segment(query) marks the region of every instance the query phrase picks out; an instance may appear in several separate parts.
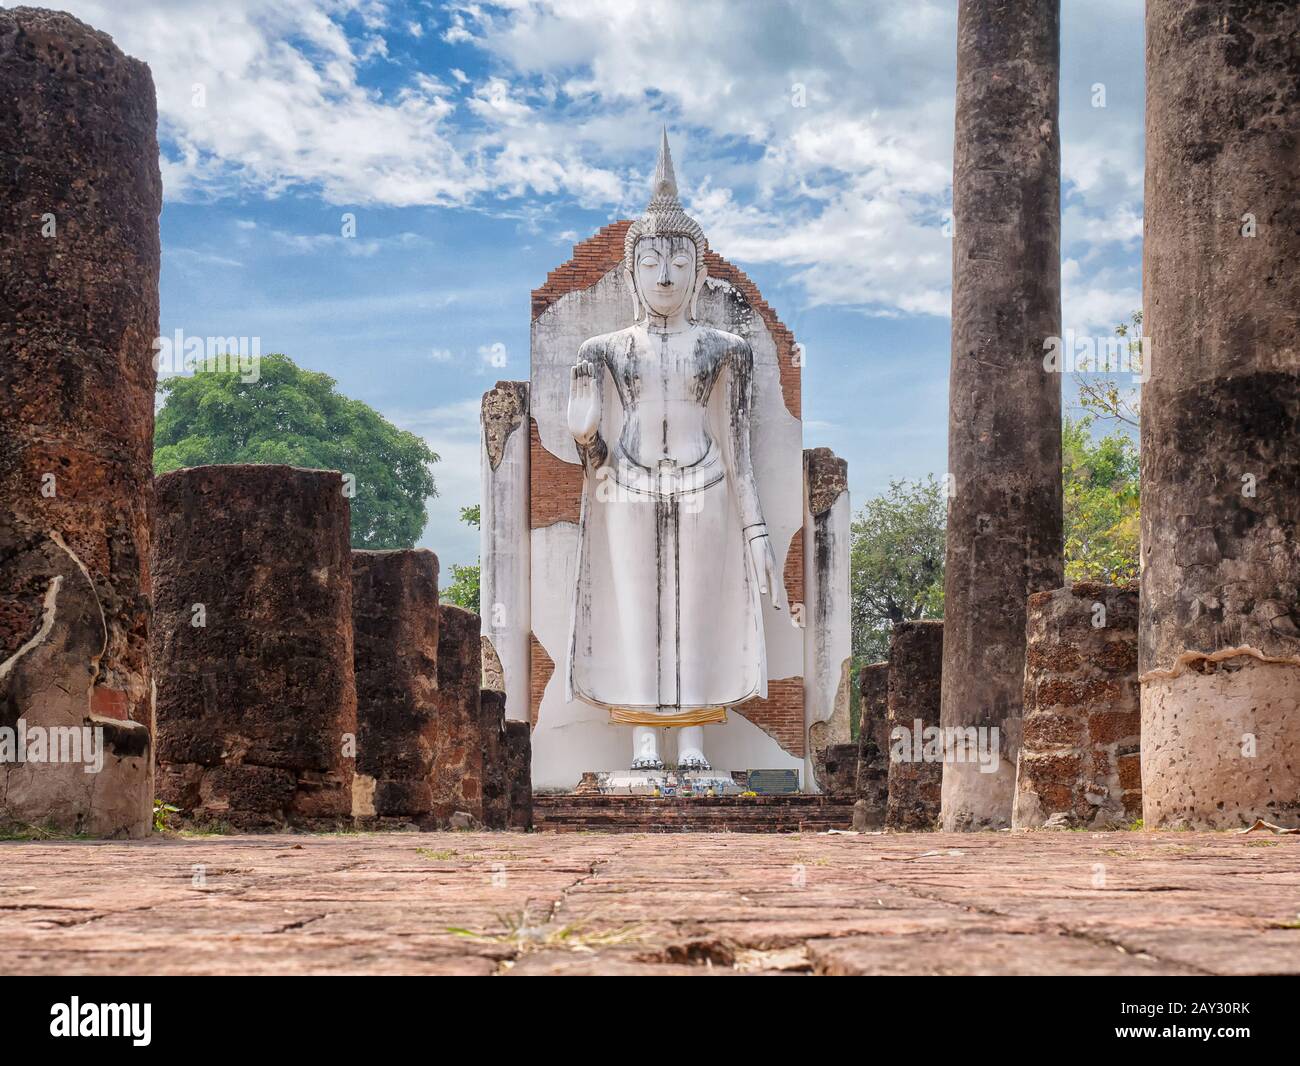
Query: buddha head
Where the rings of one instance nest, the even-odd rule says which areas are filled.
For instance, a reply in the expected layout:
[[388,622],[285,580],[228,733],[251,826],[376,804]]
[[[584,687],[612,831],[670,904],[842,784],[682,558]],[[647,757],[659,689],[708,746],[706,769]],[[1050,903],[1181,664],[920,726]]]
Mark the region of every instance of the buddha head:
[[682,211],[665,130],[662,138],[651,199],[645,215],[630,226],[625,238],[623,268],[637,304],[637,322],[651,315],[660,318],[668,318],[684,310],[691,321],[695,319],[697,298],[706,278],[705,255],[707,244],[702,227]]

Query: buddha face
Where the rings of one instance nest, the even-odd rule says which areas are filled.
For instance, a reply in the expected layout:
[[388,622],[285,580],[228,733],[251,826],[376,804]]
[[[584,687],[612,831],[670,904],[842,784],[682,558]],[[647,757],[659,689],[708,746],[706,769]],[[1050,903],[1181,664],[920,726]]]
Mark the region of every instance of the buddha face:
[[636,244],[633,274],[638,294],[649,313],[662,318],[670,318],[687,309],[694,293],[696,282],[696,247],[688,237],[642,237]]

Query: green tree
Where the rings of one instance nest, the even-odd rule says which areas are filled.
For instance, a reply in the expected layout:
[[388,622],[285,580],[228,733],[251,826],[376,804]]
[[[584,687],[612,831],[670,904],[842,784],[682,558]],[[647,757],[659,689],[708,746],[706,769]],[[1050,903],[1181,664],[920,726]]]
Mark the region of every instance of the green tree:
[[891,627],[900,621],[942,617],[945,550],[946,500],[941,483],[931,474],[924,482],[892,481],[888,492],[867,501],[852,522],[851,557],[851,608],[852,642],[855,665],[887,659]]
[[[440,593],[440,599],[476,613],[480,613],[480,564],[466,565],[452,564],[452,583]],[[460,520],[475,528],[480,528],[480,504],[460,508]]]
[[1134,441],[1123,429],[1094,440],[1091,431],[1093,416],[1087,415],[1077,421],[1065,418],[1062,429],[1064,514],[1066,578],[1069,582],[1089,580],[1120,584],[1137,579],[1139,568],[1139,453]]
[[157,386],[165,399],[157,416],[154,447],[154,467],[156,474],[196,465],[240,463],[281,464],[336,470],[355,476],[355,495],[351,500],[351,543],[355,548],[384,549],[413,547],[427,521],[426,499],[438,495],[430,465],[439,459],[419,436],[397,428],[366,404],[338,394],[335,380],[325,374],[304,370],[282,353],[263,356],[256,382],[243,382],[238,372],[200,374],[165,379]]
[[[1098,379],[1087,377],[1080,372],[1075,374],[1079,403],[1084,410],[1102,419],[1138,428],[1140,421],[1140,387],[1124,383],[1118,379],[1106,378]],[[1143,312],[1135,309],[1130,316],[1131,322],[1119,324],[1114,331],[1117,336],[1127,339],[1127,349],[1131,368],[1140,372],[1143,368],[1142,328]]]

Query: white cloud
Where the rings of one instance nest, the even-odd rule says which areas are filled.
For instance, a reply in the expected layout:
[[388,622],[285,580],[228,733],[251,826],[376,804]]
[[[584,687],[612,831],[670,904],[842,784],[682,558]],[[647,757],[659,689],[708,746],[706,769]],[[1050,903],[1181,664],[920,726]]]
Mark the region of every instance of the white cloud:
[[1110,336],[1116,325],[1128,322],[1132,312],[1142,307],[1140,286],[1135,284],[1128,269],[1104,267],[1086,273],[1077,259],[1066,259],[1062,269],[1062,328],[1083,336]]
[[[158,88],[169,198],[241,192],[272,196],[306,186],[334,205],[465,206],[520,217],[535,228],[552,200],[625,215],[642,208],[657,125],[670,124],[686,206],[700,215],[717,250],[740,261],[785,264],[810,304],[853,305],[874,314],[948,314],[951,244],[939,229],[950,197],[956,6],[946,0],[867,5],[851,0],[737,6],[736,0],[658,0],[652,15],[625,0],[501,0],[493,5],[448,2],[431,28],[470,59],[487,61],[488,73],[473,78],[469,61],[442,71],[406,71],[384,93],[370,86],[369,66],[392,66],[388,44],[398,26],[414,33],[398,5],[380,0],[141,0],[67,0],[72,12],[113,33],[124,50],[150,61]],[[1141,16],[1127,0],[1097,0],[1091,5],[1066,5],[1061,94],[1067,238],[1079,262],[1092,268],[1097,246],[1136,247],[1141,215]],[[1106,83],[1108,108],[1092,108],[1091,86]],[[206,107],[192,104],[195,83],[206,89]],[[794,106],[793,86],[804,87],[807,107]],[[357,243],[349,254],[368,254],[375,246]]]

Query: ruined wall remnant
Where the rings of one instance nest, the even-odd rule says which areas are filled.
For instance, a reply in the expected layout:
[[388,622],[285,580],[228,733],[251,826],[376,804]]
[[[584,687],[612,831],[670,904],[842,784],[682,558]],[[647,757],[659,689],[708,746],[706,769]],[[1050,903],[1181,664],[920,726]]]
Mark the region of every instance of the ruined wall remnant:
[[351,816],[354,767],[351,748],[357,729],[352,630],[352,591],[348,504],[339,473],[266,465],[227,465],[181,469],[156,478],[157,519],[152,558],[155,606],[152,647],[157,687],[159,794],[189,815],[250,828],[328,823]]
[[[0,525],[0,726],[14,747],[0,767],[0,819],[101,836],[140,836],[150,832],[152,803],[148,548],[155,374],[152,343],[158,332],[159,216],[161,201],[154,86],[147,66],[124,55],[106,35],[63,13],[20,8],[0,11],[0,91],[6,114],[0,125]],[[32,745],[50,729],[65,730],[54,762]]]
[[502,691],[482,689],[480,699],[480,727],[482,739],[483,787],[483,823],[486,828],[495,830],[506,829],[509,823],[510,799],[509,767],[506,762],[506,696]]
[[1080,582],[1066,588],[1033,594],[1028,602],[1024,736],[1018,766],[1013,824],[1017,829],[1042,826],[1054,815],[1064,815],[1053,822],[1101,829],[1121,827],[1141,816],[1139,732],[1140,718],[1137,673],[1137,588]]
[[886,826],[903,830],[934,830],[939,819],[944,768],[941,749],[933,742],[940,723],[940,699],[943,667],[944,621],[923,620],[898,623],[891,636],[888,681],[888,703],[890,756]]
[[531,640],[530,475],[529,383],[521,381],[501,381],[483,395],[480,414],[481,448],[480,596],[485,676],[484,687],[505,692],[507,713],[523,721],[529,718]]
[[1300,168],[1297,164],[1300,112],[1295,101],[1300,8],[1293,4],[1207,0],[1148,0],[1146,11],[1147,147],[1144,264],[1144,327],[1149,343],[1149,379],[1142,389],[1142,594],[1140,630],[1144,821],[1148,827],[1232,828],[1258,819],[1300,826],[1300,379],[1296,313],[1300,301]]
[[505,724],[503,744],[508,788],[508,826],[512,829],[530,830],[533,826],[531,768],[531,727],[527,721],[508,720]]
[[987,775],[971,763],[946,766],[943,787],[943,826],[949,830],[1007,827],[1010,823],[1022,707],[1026,596],[1063,585],[1060,376],[1044,368],[1044,342],[1061,334],[1059,233],[1060,227],[1058,97],[1059,63],[1059,0],[961,0],[958,19],[957,90],[953,196],[953,300],[948,463],[952,480],[946,539],[943,725],[998,730],[1004,747],[999,772]]
[[433,812],[431,780],[437,723],[438,559],[430,550],[352,551],[352,608],[357,715],[357,746],[354,815],[407,819],[418,823]]
[[[846,462],[827,448],[804,449],[805,514],[803,536],[805,601],[802,616],[804,652],[803,708],[806,749],[805,777],[813,775],[822,791],[832,792],[844,783],[823,779],[822,771],[828,764],[830,747],[846,744],[850,738],[849,705],[852,682],[851,669],[850,571],[851,515]],[[847,769],[849,759],[842,751],[836,761]]]
[[859,831],[884,826],[888,797],[889,753],[888,684],[889,663],[883,662],[862,666],[858,678],[860,706],[855,795],[854,827]]
[[456,814],[464,814],[479,822],[483,821],[484,740],[482,733],[481,687],[482,667],[479,615],[444,602],[439,608],[437,713],[433,739],[433,756],[431,782],[434,818],[445,824]]

